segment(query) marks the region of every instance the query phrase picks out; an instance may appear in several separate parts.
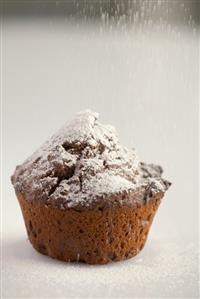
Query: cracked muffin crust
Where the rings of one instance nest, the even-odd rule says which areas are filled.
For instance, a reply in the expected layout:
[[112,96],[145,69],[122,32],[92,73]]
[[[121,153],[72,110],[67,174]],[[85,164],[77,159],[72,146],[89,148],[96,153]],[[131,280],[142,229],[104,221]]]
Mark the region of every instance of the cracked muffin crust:
[[[144,245],[153,217],[162,197],[171,184],[162,178],[162,167],[140,162],[134,149],[130,150],[120,144],[114,128],[109,125],[103,125],[98,122],[98,114],[87,110],[77,114],[73,120],[62,128],[54,135],[37,151],[21,165],[17,167],[11,179],[21,206],[29,238],[34,247],[39,251],[50,256],[67,261],[81,260],[90,263],[101,263],[128,258],[138,253]],[[127,233],[126,225],[131,225],[132,229]],[[142,224],[146,223],[145,229],[141,229]]]

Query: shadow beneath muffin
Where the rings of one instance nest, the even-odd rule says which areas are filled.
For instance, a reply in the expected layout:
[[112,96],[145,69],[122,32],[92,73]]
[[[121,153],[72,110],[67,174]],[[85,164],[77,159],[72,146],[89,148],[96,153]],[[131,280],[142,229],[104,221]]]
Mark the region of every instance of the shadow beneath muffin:
[[136,256],[130,259],[125,260],[116,262],[112,262],[108,264],[98,265],[91,265],[81,262],[69,262],[71,263],[61,261],[42,254],[38,252],[33,248],[28,239],[20,238],[22,239],[7,240],[3,247],[4,254],[8,260],[15,258],[19,261],[33,261],[38,264],[42,263],[55,264],[60,266],[58,267],[83,267],[81,268],[90,267],[102,267],[100,268],[109,267],[117,267],[120,265],[125,265],[130,262],[134,265],[144,265],[147,267],[151,267],[155,263],[160,251],[160,244],[159,240],[153,239],[149,240],[143,250]]
[[35,260],[38,258],[38,254],[32,247],[28,239],[20,238],[21,239],[6,240],[5,244],[3,246],[3,251],[6,258],[10,259],[14,258],[18,260]]

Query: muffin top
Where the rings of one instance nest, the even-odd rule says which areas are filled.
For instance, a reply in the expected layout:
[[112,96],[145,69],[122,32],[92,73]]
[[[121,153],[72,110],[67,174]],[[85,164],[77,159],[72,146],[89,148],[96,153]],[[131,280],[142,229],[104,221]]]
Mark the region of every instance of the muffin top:
[[168,188],[170,183],[162,178],[162,167],[151,164],[147,164],[140,162],[134,149],[128,149],[120,144],[114,127],[109,125],[102,125],[98,120],[98,114],[88,110],[78,113],[72,121],[66,124],[31,156],[21,165],[17,167],[11,179],[15,189],[16,193],[21,193],[26,200],[37,201],[46,205],[62,209],[75,208],[87,208],[97,206],[104,206],[128,204],[133,205],[144,204],[156,193],[164,193]]

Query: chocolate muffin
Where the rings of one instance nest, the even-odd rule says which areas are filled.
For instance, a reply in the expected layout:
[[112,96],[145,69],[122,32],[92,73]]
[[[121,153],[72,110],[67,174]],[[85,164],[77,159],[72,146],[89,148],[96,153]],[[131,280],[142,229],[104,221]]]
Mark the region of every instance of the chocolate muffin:
[[156,211],[170,183],[162,178],[162,168],[156,165],[143,163],[139,161],[134,149],[130,150],[120,144],[114,128],[109,125],[103,125],[98,122],[98,114],[87,110],[77,114],[73,121],[68,123],[54,135],[38,150],[21,165],[17,167],[11,179],[22,211],[29,239],[35,249],[42,253],[64,261],[79,261],[94,264],[101,264],[126,259],[134,256],[143,248]]

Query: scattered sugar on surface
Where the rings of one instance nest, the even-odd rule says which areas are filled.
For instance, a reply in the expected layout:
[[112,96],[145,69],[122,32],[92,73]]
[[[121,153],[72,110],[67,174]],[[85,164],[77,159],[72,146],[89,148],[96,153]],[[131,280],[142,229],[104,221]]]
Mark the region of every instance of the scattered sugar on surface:
[[[198,298],[198,253],[197,246],[193,243],[186,243],[176,240],[168,241],[156,238],[151,240],[146,248],[136,257],[126,261],[102,265],[89,265],[77,263],[68,263],[60,262],[36,253],[27,242],[23,254],[26,257],[17,260],[15,255],[12,251],[16,249],[10,246],[7,254],[9,257],[9,267],[3,269],[3,277],[7,279],[6,284],[8,285],[10,281],[19,288],[20,295],[26,297],[29,293],[34,293],[35,297],[41,294],[41,286],[45,291],[45,297],[57,296],[80,297],[101,297],[112,298],[117,296],[125,298],[157,298],[157,294],[162,294],[162,297],[175,298]],[[13,297],[12,288],[6,288],[7,297]],[[82,257],[77,254],[77,260]],[[20,271],[18,271],[19,267],[20,262]],[[29,274],[27,277],[27,270]]]

